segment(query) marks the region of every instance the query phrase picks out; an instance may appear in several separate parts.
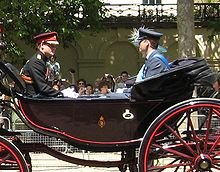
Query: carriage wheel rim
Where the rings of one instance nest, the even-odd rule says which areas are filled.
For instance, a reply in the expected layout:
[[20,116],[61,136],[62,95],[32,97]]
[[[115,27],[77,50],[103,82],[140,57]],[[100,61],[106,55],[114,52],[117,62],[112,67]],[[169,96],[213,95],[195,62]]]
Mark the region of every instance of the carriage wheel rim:
[[[202,103],[200,104],[196,104],[188,105],[184,107],[179,108],[177,111],[173,112],[165,118],[163,119],[162,120],[154,130],[150,137],[147,145],[146,145],[144,157],[144,162],[148,162],[148,160],[147,153],[146,153],[149,149],[153,141],[154,137],[155,136],[157,131],[159,131],[160,128],[166,121],[174,116],[179,113],[187,111],[189,109],[195,108],[206,107],[206,108],[210,107],[214,109],[219,109],[220,107],[219,105],[212,104],[206,103]],[[205,169],[210,169],[213,161],[210,155],[208,154],[199,154],[201,155],[197,155],[197,160],[193,161],[192,164],[202,170]],[[144,171],[146,172],[148,168],[148,164],[146,163],[144,163]],[[205,156],[205,160],[204,160],[200,157]]]
[[12,154],[18,164],[19,167],[21,171],[19,172],[24,172],[24,170],[22,164],[19,159],[19,158],[13,151],[10,147],[5,144],[1,142],[0,141],[0,145],[5,148],[7,148],[5,149],[11,153],[9,154]]

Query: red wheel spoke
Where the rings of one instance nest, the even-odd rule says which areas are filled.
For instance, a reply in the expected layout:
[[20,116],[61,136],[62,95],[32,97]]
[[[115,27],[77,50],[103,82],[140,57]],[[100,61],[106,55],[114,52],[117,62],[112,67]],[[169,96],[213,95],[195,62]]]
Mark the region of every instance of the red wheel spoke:
[[164,169],[178,167],[189,166],[192,164],[190,163],[180,163],[178,164],[170,164],[162,166],[153,166],[149,167],[149,172],[151,170],[155,170]]
[[195,151],[189,146],[188,145],[181,137],[182,136],[180,136],[175,132],[177,131],[174,131],[171,127],[166,124],[165,123],[165,127],[171,131],[174,135],[187,149],[195,156],[197,155]]
[[220,155],[220,151],[217,151],[214,155],[210,156],[213,158]]
[[5,157],[0,159],[0,164],[5,163],[13,164],[17,164],[18,163],[14,160],[9,158],[13,158],[12,157],[8,155]]
[[200,141],[199,140],[194,129],[194,127],[192,123],[190,116],[188,119],[189,126],[191,127],[193,138],[196,144],[196,148],[198,153],[199,153],[200,155],[201,151],[199,144]]
[[220,159],[216,160],[213,160],[213,164],[217,164],[220,163]]
[[212,167],[218,170],[220,170],[220,167],[213,164],[213,166]]
[[213,109],[213,110],[218,117],[220,117],[220,111],[216,109]]
[[189,167],[191,168],[186,171],[189,172],[194,172],[192,171],[196,168],[192,167]]
[[206,130],[205,139],[204,148],[204,152],[207,152],[207,148],[209,136],[210,128],[211,128],[211,124],[212,114],[213,110],[210,108],[208,115],[208,117],[206,123]]
[[4,163],[16,164],[17,162],[13,160],[5,160]]
[[188,155],[175,150],[164,146],[164,147],[157,144],[153,144],[153,145],[155,148],[159,148],[165,151],[179,156],[186,159],[193,161],[193,157],[192,157]]
[[[217,146],[218,145],[219,145],[220,140],[220,136],[218,137],[217,138],[214,143],[210,149],[208,153],[211,154],[211,153]],[[218,112],[215,108],[213,111],[218,115],[219,115],[219,110]],[[219,153],[219,150],[215,155],[216,157]],[[208,130],[208,129],[207,128],[207,130]]]

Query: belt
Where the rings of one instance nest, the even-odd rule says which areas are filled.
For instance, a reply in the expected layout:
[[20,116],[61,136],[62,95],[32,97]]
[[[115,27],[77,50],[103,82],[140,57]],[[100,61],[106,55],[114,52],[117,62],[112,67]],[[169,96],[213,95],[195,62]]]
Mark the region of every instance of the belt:
[[23,79],[25,83],[29,84],[33,84],[33,82],[32,78],[27,76],[23,74],[21,74],[21,78]]

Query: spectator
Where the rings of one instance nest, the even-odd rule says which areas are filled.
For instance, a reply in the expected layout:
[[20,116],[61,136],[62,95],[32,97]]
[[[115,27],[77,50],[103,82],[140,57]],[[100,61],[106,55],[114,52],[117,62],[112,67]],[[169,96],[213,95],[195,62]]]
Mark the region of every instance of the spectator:
[[216,98],[220,98],[220,72],[218,72],[215,77],[214,82],[213,81],[212,86],[215,92],[213,93],[211,97]]
[[91,84],[87,84],[86,87],[86,89],[85,94],[88,95],[94,94],[94,89],[92,85]]
[[117,89],[126,88],[126,84],[125,83],[128,79],[129,75],[127,71],[122,71],[120,75],[120,77],[119,75],[116,79],[116,91]]
[[110,92],[109,89],[109,82],[105,80],[102,80],[99,84],[99,94],[105,95],[109,93]]
[[220,73],[219,71],[216,75],[215,79],[212,85],[213,85],[213,87],[215,91],[219,91],[220,89]]
[[107,74],[105,74],[101,79],[102,81],[106,81],[107,84],[108,82],[108,87],[112,93],[113,92],[115,91],[115,81],[113,75]]
[[101,78],[96,78],[94,85],[94,93],[98,93],[99,91],[99,83],[101,82]]
[[85,95],[86,87],[86,83],[85,79],[82,79],[82,78],[78,80],[77,83],[77,88],[79,95]]
[[58,80],[54,82],[53,83],[52,87],[56,90],[60,90],[61,84],[62,83]]

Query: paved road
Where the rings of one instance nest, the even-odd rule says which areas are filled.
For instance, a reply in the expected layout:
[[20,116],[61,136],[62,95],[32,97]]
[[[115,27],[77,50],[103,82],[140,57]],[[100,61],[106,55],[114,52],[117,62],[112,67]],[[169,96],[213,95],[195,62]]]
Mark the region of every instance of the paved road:
[[[50,156],[46,154],[31,154],[33,170],[33,172],[119,172],[118,168],[104,168],[90,167],[86,167],[68,163],[57,159]],[[94,159],[99,160],[97,159],[108,160],[119,160],[120,158],[120,154],[113,154],[115,153],[110,154],[110,153],[106,155],[106,153],[104,154],[101,153],[97,155],[85,153],[86,154],[78,153],[74,153],[73,157],[80,157],[80,158],[84,157],[84,159]]]

